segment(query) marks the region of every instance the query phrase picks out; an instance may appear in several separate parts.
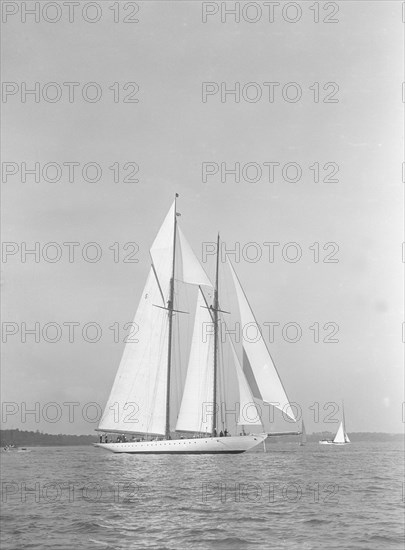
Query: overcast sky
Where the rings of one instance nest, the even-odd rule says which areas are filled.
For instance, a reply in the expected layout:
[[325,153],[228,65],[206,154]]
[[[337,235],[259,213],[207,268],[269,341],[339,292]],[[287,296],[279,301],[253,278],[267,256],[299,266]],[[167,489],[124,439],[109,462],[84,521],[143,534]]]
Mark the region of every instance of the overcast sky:
[[[264,255],[255,263],[243,254],[235,266],[260,323],[279,322],[269,346],[291,400],[301,405],[309,432],[336,428],[324,422],[324,404],[344,399],[348,431],[402,431],[403,373],[402,314],[402,133],[403,27],[400,2],[341,2],[336,24],[314,23],[308,2],[301,2],[303,17],[295,23],[285,22],[277,11],[274,23],[269,23],[266,11],[257,23],[221,21],[218,13],[202,24],[201,2],[139,2],[138,23],[113,23],[112,2],[102,2],[102,19],[92,25],[79,16],[70,24],[65,12],[58,23],[22,21],[20,12],[9,17],[3,27],[3,81],[17,83],[18,91],[3,102],[3,162],[16,162],[20,171],[3,181],[3,241],[18,244],[2,263],[3,331],[18,327],[3,345],[2,401],[17,403],[3,423],[4,428],[38,429],[57,433],[91,433],[95,425],[80,417],[86,402],[105,404],[123,349],[123,342],[115,343],[109,326],[131,322],[149,269],[149,248],[177,190],[182,227],[200,259],[204,242],[213,242],[219,229],[228,249],[256,242]],[[229,175],[223,183],[218,173],[202,181],[202,163],[258,163],[264,171],[259,182],[237,182]],[[21,181],[21,164],[73,162],[81,163],[74,182],[69,182],[66,167],[59,182],[35,181],[32,175]],[[21,338],[22,322],[31,327],[35,324],[80,322],[74,343],[69,343],[67,327],[58,343]],[[235,103],[231,95],[222,103],[219,92],[202,100],[202,82],[256,84],[248,92],[262,91],[262,100]],[[56,81],[64,90],[60,101],[53,103],[28,95],[25,104],[21,100],[22,81],[30,88]],[[21,257],[22,242],[30,249],[36,241],[52,256],[45,243],[58,242],[64,252],[58,263]],[[265,162],[298,163],[303,172],[300,182],[283,181],[279,166],[273,183],[269,182]],[[74,423],[69,423],[66,406],[58,423],[46,421],[42,409],[48,403],[79,402]],[[139,182],[114,183],[111,165],[137,162]],[[99,102],[85,102],[80,93],[85,82],[97,82],[104,93]],[[104,331],[98,343],[86,343],[80,332],[87,322],[96,322]],[[86,182],[81,176],[81,168],[88,162],[97,162],[103,170],[100,182]],[[302,328],[302,338],[295,343],[283,340],[280,328],[292,321]],[[281,90],[287,82],[298,82],[303,97],[295,103],[283,100]],[[102,250],[102,259],[94,264],[82,259],[83,246],[96,241]],[[295,264],[283,258],[281,248],[292,241],[299,245],[303,256]],[[23,401],[31,409],[36,401],[42,408],[39,423],[31,415],[24,424],[20,415]],[[123,246],[130,241],[138,244],[137,263],[122,262]],[[326,162],[338,164],[337,183],[322,182]],[[327,322],[338,324],[337,343],[324,343]],[[121,88],[127,81],[139,84],[138,102],[121,102],[135,88]],[[338,83],[337,103],[322,102],[335,88],[322,89],[327,82]],[[78,82],[75,101],[70,103],[63,82]],[[336,264],[322,261],[336,246],[323,250],[324,243],[337,243]],[[64,242],[79,242],[72,264]],[[316,183],[309,167],[319,162],[322,180]],[[278,242],[273,262],[269,261],[267,242]],[[276,82],[274,103],[269,102],[267,82]],[[120,83],[120,101],[115,104],[111,85]],[[120,262],[113,262],[112,244],[119,243]],[[315,344],[313,324],[319,322],[321,342]],[[313,83],[320,83],[320,102],[314,102]],[[320,421],[315,423],[313,403],[320,405]],[[320,262],[314,261],[314,244],[320,244]],[[212,261],[205,266],[212,276]]]

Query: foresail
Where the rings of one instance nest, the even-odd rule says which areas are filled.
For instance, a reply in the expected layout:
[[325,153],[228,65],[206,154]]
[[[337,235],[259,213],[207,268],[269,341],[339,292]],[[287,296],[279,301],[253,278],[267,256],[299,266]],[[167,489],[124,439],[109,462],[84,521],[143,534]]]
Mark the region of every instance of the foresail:
[[346,432],[345,435],[345,441],[346,443],[350,443],[350,440]]
[[250,340],[244,339],[243,344],[244,356],[243,369],[250,386],[252,388],[254,397],[262,400],[281,410],[294,421],[296,421],[295,417],[282,383],[263,338],[259,327],[236,274],[230,262],[228,261],[235,287],[239,306],[242,326],[246,329],[254,326],[257,337],[254,341]]
[[178,232],[182,257],[182,268],[183,274],[182,278],[183,282],[190,284],[213,287],[200,263],[180,228],[178,226]]
[[153,269],[151,269],[134,319],[134,326],[137,331],[134,337],[138,342],[127,342],[115,380],[99,426],[99,430],[161,434],[165,434],[165,418],[167,375],[168,324],[167,312],[159,306],[163,305],[160,292]]
[[262,425],[262,423],[250,388],[244,373],[232,341],[230,340],[235,369],[236,370],[239,393],[239,416],[238,425]]
[[343,425],[343,422],[340,423],[340,424],[337,432],[334,439],[333,440],[334,443],[345,443],[345,437]]
[[172,271],[174,235],[175,211],[175,203],[173,203],[150,249],[150,253],[160,286],[165,302],[169,299],[170,280]]
[[176,429],[178,431],[185,431],[207,433],[212,433],[212,413],[214,378],[214,339],[213,322],[201,289],[199,289],[196,310],[191,348],[186,379]]

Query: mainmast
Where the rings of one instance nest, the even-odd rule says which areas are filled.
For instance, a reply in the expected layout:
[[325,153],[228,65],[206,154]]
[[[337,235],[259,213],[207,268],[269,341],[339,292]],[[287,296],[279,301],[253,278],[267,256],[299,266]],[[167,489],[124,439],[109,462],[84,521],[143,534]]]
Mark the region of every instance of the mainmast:
[[167,376],[166,397],[166,416],[165,435],[166,439],[170,439],[170,418],[171,374],[172,343],[174,304],[174,290],[175,268],[176,245],[177,221],[176,200],[178,195],[176,192],[174,203],[174,221],[173,244],[172,272],[170,282],[170,287],[169,298],[167,306],[169,319],[168,344]]
[[218,359],[218,319],[219,301],[218,297],[219,265],[220,243],[220,237],[218,232],[217,243],[216,268],[215,281],[214,296],[213,307],[214,333],[214,365],[213,388],[213,416],[212,435],[216,434],[217,422],[217,381]]

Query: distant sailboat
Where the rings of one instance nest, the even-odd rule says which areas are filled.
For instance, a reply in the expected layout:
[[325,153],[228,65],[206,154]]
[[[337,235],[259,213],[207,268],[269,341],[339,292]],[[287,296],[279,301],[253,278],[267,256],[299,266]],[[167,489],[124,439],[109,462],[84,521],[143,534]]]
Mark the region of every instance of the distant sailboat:
[[[233,358],[226,365],[220,352],[219,329],[223,318],[219,300],[219,235],[217,243],[215,284],[212,285],[178,225],[176,198],[150,250],[151,266],[134,321],[137,330],[137,344],[127,344],[107,403],[98,428],[99,432],[104,432],[96,446],[117,453],[149,454],[164,453],[242,453],[263,442],[269,434],[264,432],[245,435],[228,435],[225,424],[218,417],[226,380],[233,379],[239,396],[225,409],[230,410],[237,400],[239,407],[238,425],[263,426],[260,418],[253,420],[244,418],[243,409],[247,404],[254,405],[254,397],[266,403],[271,403],[296,421],[283,386],[263,338],[253,343],[243,341],[243,369],[239,361],[236,351],[232,346]],[[186,376],[179,405],[173,398],[174,389],[180,386],[172,345],[184,336],[172,321],[175,315],[185,313],[179,309],[180,283],[198,286],[193,332]],[[235,272],[230,265],[236,293],[242,325],[249,323],[260,331],[248,301]],[[119,434],[118,441],[112,441],[108,434]],[[207,325],[213,329],[207,332]]]
[[302,446],[303,446],[307,443],[307,439],[304,422],[302,419],[301,430],[301,437],[299,445]]
[[342,420],[340,423],[339,427],[335,436],[333,440],[323,440],[319,441],[319,444],[340,445],[344,445],[348,443],[351,443],[349,438],[346,432],[345,423],[344,406],[342,402]]

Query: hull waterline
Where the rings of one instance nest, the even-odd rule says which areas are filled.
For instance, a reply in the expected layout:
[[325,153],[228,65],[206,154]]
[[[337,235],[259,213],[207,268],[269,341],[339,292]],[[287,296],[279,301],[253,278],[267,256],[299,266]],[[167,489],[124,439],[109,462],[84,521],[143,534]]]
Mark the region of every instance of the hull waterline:
[[246,452],[263,442],[266,438],[268,434],[256,434],[254,435],[205,438],[167,440],[157,441],[95,443],[94,446],[116,453],[139,454],[234,454]]
[[349,444],[349,442],[336,442],[330,441],[323,440],[319,441],[319,444],[324,445],[337,445],[339,446]]

